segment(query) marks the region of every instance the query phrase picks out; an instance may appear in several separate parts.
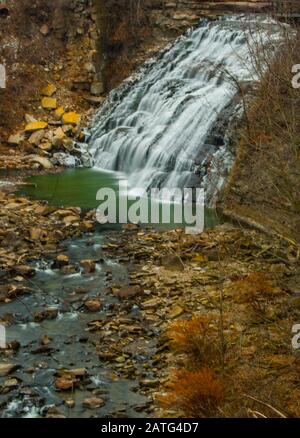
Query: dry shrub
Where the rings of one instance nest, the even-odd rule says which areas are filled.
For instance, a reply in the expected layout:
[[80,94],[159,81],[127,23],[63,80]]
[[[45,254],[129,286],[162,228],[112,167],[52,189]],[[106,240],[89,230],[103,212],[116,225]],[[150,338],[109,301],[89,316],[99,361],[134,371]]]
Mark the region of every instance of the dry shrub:
[[245,277],[234,282],[231,287],[237,301],[241,303],[252,303],[258,300],[262,300],[274,297],[279,291],[274,282],[266,273],[255,272],[251,273]]
[[166,388],[167,392],[158,398],[163,407],[169,409],[175,409],[181,411],[185,418],[194,418],[213,417],[217,415],[219,406],[221,405],[224,399],[224,387],[221,381],[208,369],[203,369],[193,372],[185,370],[174,371],[171,376]]
[[192,367],[194,364],[213,363],[218,355],[219,351],[218,350],[217,331],[214,327],[212,318],[200,315],[195,317],[190,320],[184,320],[178,321],[170,325],[166,333],[167,337],[171,340],[171,348],[177,352],[186,354],[190,360]]
[[252,215],[254,219],[258,216],[264,218],[265,223],[273,223],[280,232],[299,240],[300,236],[300,222],[299,218],[300,206],[300,130],[299,89],[293,87],[292,80],[293,76],[292,69],[294,65],[299,64],[300,29],[282,26],[281,31],[280,41],[269,40],[264,46],[259,37],[252,47],[251,62],[259,79],[252,91],[252,96],[247,102],[244,122],[238,131],[237,150],[237,156],[224,202],[229,208],[247,212],[248,217]]

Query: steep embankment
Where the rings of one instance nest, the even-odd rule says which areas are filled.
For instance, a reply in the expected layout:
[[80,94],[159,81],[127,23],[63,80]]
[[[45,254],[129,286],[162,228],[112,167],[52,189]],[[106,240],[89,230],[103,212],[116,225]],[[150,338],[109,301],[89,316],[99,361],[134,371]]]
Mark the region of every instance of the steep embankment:
[[253,52],[252,57],[261,82],[252,91],[252,95],[247,105],[244,122],[237,132],[236,145],[237,159],[221,204],[227,213],[232,216],[237,216],[241,219],[246,218],[246,222],[261,224],[266,230],[294,240],[299,243],[300,235],[299,214],[300,208],[299,143],[300,121],[299,104],[299,91],[298,82],[293,80],[293,67],[298,64],[299,30],[291,27],[284,30],[281,43],[271,44],[259,53]]

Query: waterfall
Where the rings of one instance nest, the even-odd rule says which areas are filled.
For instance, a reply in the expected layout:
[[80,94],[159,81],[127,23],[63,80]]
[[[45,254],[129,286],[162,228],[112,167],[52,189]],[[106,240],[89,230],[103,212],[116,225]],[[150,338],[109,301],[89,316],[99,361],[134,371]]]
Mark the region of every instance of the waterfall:
[[[223,116],[229,118],[237,103],[235,97],[237,93],[236,87],[230,77],[245,83],[253,80],[253,69],[250,65],[249,35],[253,36],[253,28],[249,27],[249,18],[241,15],[215,21],[202,21],[197,28],[190,29],[187,33],[153,59],[147,62],[141,72],[128,80],[118,89],[113,91],[97,113],[93,122],[89,150],[96,168],[121,172],[126,175],[130,186],[147,188],[154,187],[206,187],[211,199],[221,186],[232,162],[232,157],[226,145],[226,137],[225,132],[215,138],[216,129]],[[265,37],[273,26],[266,19],[254,17],[250,21],[255,30]]]

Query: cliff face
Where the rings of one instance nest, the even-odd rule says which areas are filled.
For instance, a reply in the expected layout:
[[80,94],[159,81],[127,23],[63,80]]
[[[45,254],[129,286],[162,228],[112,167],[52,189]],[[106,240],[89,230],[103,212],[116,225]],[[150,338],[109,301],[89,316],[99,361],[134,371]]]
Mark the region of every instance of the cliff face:
[[61,100],[73,110],[87,111],[91,104],[99,104],[102,95],[117,85],[155,52],[196,22],[202,17],[209,16],[214,17],[219,14],[252,9],[264,6],[265,2],[222,2],[147,0],[57,0],[50,2],[46,0],[11,0],[5,4],[1,2],[2,10],[0,14],[0,64],[5,64],[7,73],[7,89],[0,89],[0,146],[5,147],[8,136],[22,125],[26,113],[39,115],[40,107],[40,89],[48,82],[54,83],[60,88]]

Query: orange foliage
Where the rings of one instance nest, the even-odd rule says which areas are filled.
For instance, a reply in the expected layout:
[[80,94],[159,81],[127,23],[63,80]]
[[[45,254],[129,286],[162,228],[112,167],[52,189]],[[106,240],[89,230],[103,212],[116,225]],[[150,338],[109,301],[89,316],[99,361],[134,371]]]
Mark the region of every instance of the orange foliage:
[[224,399],[224,386],[214,374],[208,369],[204,368],[198,371],[192,372],[185,370],[174,371],[167,385],[167,392],[158,398],[162,405],[162,406],[168,409],[179,409],[186,418],[199,418],[216,416],[219,407]]
[[278,292],[278,288],[276,288],[273,281],[264,273],[255,272],[250,274],[242,279],[238,280],[233,283],[232,288],[234,291],[237,298],[237,301],[243,303],[252,302],[253,300],[262,299],[274,296]]
[[212,318],[203,315],[194,317],[190,320],[184,320],[178,321],[170,325],[166,333],[166,335],[171,339],[171,348],[180,353],[187,354],[192,362],[208,363],[214,361],[217,354],[217,347],[216,332],[212,325]]

